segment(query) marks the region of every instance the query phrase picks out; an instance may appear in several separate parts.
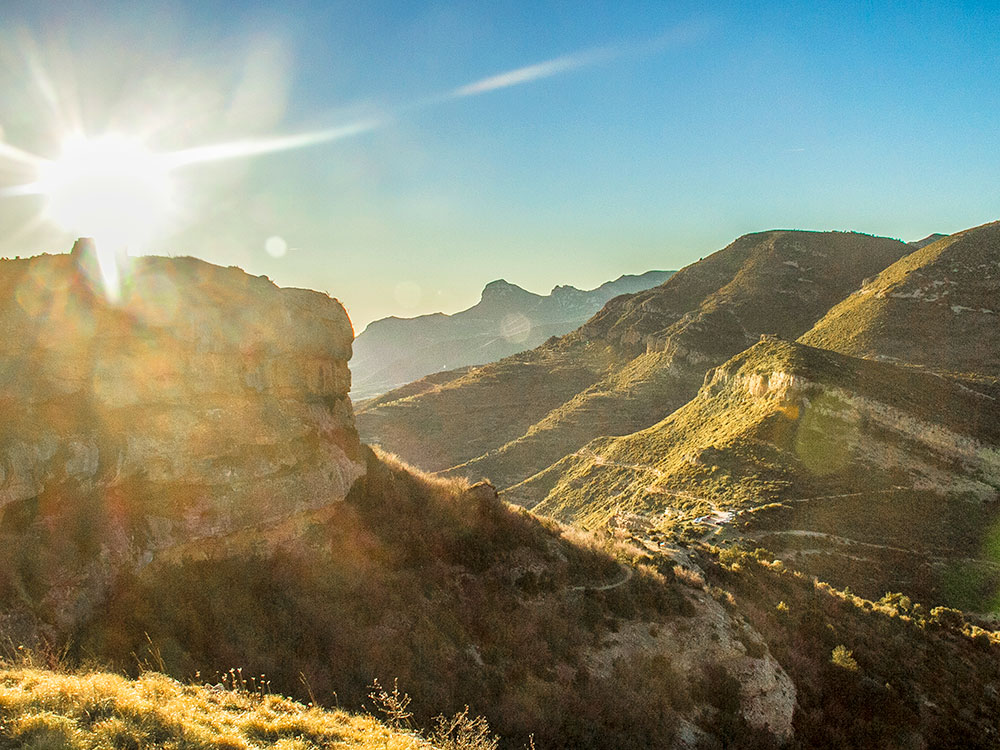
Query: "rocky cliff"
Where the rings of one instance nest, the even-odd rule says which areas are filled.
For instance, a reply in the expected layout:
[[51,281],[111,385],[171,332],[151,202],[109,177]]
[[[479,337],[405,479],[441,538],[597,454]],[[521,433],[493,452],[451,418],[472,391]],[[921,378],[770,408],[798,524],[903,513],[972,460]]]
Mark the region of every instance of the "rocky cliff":
[[[64,569],[77,571],[66,590],[80,591],[79,570],[95,585],[119,564],[142,566],[155,556],[197,541],[291,519],[342,499],[364,470],[349,398],[352,326],[340,302],[316,291],[279,288],[265,278],[187,258],[139,257],[125,270],[121,300],[111,305],[80,270],[88,261],[88,244],[81,240],[70,254],[0,262],[0,509],[0,533],[14,541],[0,567],[6,582],[34,607],[58,591]],[[58,618],[71,617],[62,601]]]

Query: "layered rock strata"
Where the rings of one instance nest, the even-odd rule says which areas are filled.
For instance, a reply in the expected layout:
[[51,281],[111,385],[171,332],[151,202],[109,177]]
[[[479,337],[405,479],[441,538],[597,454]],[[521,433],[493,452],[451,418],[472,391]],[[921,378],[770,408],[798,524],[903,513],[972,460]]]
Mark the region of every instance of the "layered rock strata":
[[[91,248],[81,240],[70,254],[0,262],[0,508],[3,535],[58,550],[54,557],[147,563],[161,552],[188,543],[279,522],[341,500],[364,470],[349,397],[352,326],[340,302],[320,292],[277,288],[270,280],[188,258],[137,257],[123,270],[120,296],[113,304],[84,272]],[[53,584],[59,565],[30,576],[9,560],[5,576],[31,600],[33,585]]]

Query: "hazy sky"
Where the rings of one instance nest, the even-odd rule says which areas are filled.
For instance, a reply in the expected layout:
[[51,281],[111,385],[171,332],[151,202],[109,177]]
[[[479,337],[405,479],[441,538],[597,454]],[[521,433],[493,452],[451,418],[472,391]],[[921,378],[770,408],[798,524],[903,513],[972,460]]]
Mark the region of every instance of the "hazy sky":
[[[857,230],[909,240],[984,223],[1000,215],[1000,10],[996,3],[580,2],[287,2],[2,0],[0,34],[0,133],[8,145],[53,158],[71,120],[92,136],[109,131],[141,133],[157,152],[362,125],[355,134],[256,157],[195,164],[177,171],[178,213],[150,251],[191,255],[272,277],[278,284],[321,288],[344,301],[358,330],[375,317],[459,310],[475,302],[484,283],[500,277],[541,293],[562,282],[588,289],[623,273],[682,267],[744,233],[778,227]],[[70,237],[38,218],[44,203],[38,196],[0,196],[0,255],[68,250]],[[267,253],[267,238],[280,236],[289,248],[281,258]],[[0,188],[16,179],[0,160]]]

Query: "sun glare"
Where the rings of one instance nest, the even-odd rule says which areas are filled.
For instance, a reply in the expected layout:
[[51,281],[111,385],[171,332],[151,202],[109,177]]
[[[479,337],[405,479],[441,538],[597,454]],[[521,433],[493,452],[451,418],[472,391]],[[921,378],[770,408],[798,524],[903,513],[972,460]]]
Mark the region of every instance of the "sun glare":
[[127,250],[141,250],[163,227],[171,206],[171,186],[166,162],[138,140],[117,133],[92,138],[78,137],[67,140],[59,157],[46,163],[40,170],[37,189],[46,199],[46,213],[49,219],[64,230],[92,237],[96,240],[99,263],[109,296],[116,296],[118,282],[115,258]]

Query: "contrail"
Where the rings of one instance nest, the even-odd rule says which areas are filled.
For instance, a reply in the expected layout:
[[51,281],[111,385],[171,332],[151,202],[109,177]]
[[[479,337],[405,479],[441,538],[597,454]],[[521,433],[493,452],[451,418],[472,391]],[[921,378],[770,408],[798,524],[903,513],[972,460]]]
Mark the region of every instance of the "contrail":
[[614,51],[604,48],[567,55],[494,75],[457,88],[451,91],[448,98],[461,98],[480,94],[545,78],[587,66],[612,57]]

